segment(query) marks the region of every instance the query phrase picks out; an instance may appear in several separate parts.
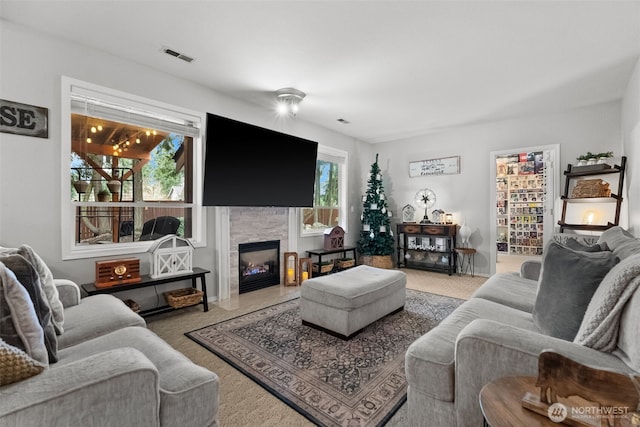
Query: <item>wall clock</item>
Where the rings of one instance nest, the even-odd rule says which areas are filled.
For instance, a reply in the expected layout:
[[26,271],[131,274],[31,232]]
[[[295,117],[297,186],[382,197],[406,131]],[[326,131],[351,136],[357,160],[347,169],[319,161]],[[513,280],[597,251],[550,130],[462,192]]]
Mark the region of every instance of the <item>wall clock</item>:
[[428,216],[428,210],[435,205],[436,201],[436,195],[431,189],[425,188],[418,191],[415,196],[415,201],[418,206],[425,209],[424,219],[419,223],[424,224],[428,224],[432,223]]

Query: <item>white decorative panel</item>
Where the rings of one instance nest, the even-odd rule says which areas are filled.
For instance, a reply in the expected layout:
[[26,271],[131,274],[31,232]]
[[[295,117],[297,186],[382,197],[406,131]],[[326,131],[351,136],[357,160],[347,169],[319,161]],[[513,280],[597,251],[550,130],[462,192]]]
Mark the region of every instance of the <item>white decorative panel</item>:
[[157,278],[171,276],[192,272],[193,248],[192,244],[186,239],[173,235],[168,235],[158,240],[149,250],[152,255],[152,259],[150,277]]

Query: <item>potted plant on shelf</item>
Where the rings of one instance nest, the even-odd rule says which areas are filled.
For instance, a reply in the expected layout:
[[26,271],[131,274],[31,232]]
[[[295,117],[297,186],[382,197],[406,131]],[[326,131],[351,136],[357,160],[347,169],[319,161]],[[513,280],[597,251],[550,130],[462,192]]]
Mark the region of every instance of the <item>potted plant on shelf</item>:
[[588,153],[581,155],[577,157],[578,162],[577,166],[585,166],[591,164],[595,164],[596,160],[596,155],[590,152],[586,152]]
[[604,152],[597,154],[597,163],[600,164],[608,164],[608,163],[612,157],[613,159],[613,152],[611,151],[607,151],[609,152]]
[[88,171],[83,168],[75,170],[77,177],[72,183],[77,193],[81,194],[86,193],[89,187],[90,183],[91,175]]

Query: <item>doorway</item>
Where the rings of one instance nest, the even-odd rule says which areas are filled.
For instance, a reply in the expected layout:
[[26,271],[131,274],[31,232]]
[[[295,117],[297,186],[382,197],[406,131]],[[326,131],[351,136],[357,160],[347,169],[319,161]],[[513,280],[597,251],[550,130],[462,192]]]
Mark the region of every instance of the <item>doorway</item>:
[[519,271],[520,265],[525,259],[541,257],[543,249],[555,228],[554,220],[555,196],[558,192],[557,166],[559,155],[559,145],[536,146],[490,152],[491,173],[490,178],[492,187],[490,221],[490,239],[496,244],[491,246],[491,274],[507,271]]

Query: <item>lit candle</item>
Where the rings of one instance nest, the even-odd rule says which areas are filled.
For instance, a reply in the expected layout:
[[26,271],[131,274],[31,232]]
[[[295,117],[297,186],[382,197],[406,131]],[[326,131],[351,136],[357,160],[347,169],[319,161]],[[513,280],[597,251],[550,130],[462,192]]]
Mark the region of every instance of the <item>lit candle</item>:
[[382,233],[386,232],[386,226],[382,225],[381,227],[380,225],[380,232]]
[[302,281],[304,281],[308,279],[308,273],[307,271],[303,271],[302,274]]
[[368,224],[363,224],[363,230],[365,231],[369,231],[370,229],[370,225]]
[[287,275],[288,283],[293,283],[294,281],[294,270],[291,268],[290,267],[287,271]]

